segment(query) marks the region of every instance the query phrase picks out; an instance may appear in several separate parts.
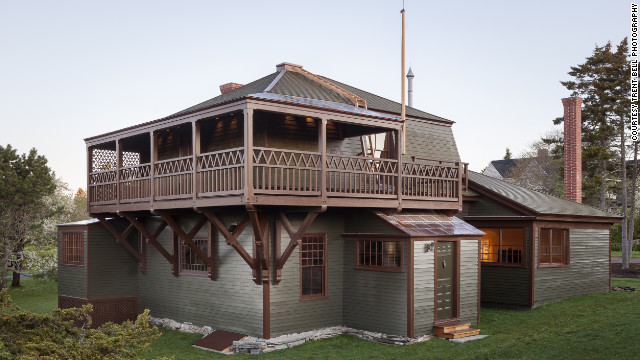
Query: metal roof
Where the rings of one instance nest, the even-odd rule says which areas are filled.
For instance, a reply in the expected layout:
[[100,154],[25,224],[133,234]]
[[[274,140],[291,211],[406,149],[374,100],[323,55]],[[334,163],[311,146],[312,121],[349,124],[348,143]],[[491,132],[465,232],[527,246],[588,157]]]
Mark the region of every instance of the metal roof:
[[[231,91],[208,100],[166,117],[168,118],[186,114],[245,97],[266,92],[275,94],[286,95],[300,98],[325,101],[349,105],[349,112],[358,113],[357,108],[350,100],[321,84],[299,73],[293,71],[283,70],[271,74]],[[366,100],[368,109],[378,111],[395,114],[400,114],[401,104],[323,76],[318,76]],[[452,123],[450,120],[407,106],[406,111],[407,116]]]
[[469,171],[469,178],[470,186],[476,190],[485,190],[525,207],[540,215],[582,216],[597,217],[620,218],[618,215],[606,212],[590,206],[557,197],[532,190],[501,180],[477,173]]
[[388,215],[380,211],[375,211],[376,215],[399,230],[413,237],[430,237],[453,236],[483,236],[485,233],[462,220],[455,217],[451,217],[431,211],[416,211],[406,210],[399,213]]

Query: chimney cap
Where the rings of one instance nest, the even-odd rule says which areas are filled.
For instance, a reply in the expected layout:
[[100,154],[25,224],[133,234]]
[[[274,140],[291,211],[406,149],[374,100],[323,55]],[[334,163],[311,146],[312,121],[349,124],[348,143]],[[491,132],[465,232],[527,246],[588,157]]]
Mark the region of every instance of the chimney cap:
[[304,67],[301,65],[299,65],[291,63],[286,62],[282,62],[282,63],[276,65],[276,69],[277,71],[288,70],[292,70],[292,68],[298,68],[302,69]]
[[411,67],[410,67],[408,72],[407,73],[406,77],[409,78],[413,78],[414,76],[413,72],[412,71]]

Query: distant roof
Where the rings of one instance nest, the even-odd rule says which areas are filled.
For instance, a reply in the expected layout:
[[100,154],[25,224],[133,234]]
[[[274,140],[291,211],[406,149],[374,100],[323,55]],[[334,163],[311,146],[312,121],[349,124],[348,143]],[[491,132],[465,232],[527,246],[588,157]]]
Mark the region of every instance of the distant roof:
[[[263,93],[286,95],[294,97],[344,104],[348,105],[350,109],[357,109],[350,100],[302,74],[289,70],[281,70],[263,77],[236,89],[203,102],[171,115],[166,118],[179,116],[215,106],[224,103],[236,100],[252,95]],[[366,100],[368,110],[385,112],[399,115],[401,111],[401,103],[390,100],[323,76],[319,77],[340,87]],[[407,106],[406,111],[407,116],[452,123],[453,121]]]
[[494,160],[489,163],[494,167],[494,168],[503,178],[507,177],[508,173],[512,168],[516,166],[516,163],[514,159],[507,159],[503,160]]
[[100,221],[96,219],[89,219],[87,220],[83,220],[74,222],[59,224],[56,225],[58,226],[78,226],[94,224]]
[[418,237],[455,236],[472,235],[483,236],[485,233],[460,219],[455,217],[451,217],[431,211],[418,211],[406,210],[396,214],[387,215],[379,210],[375,212],[378,216],[399,230],[411,236]]
[[622,218],[618,215],[606,212],[593,207],[532,190],[501,180],[470,171],[468,175],[470,186],[476,190],[483,190],[488,191],[510,201],[514,202],[540,215],[558,215],[600,217],[615,218]]

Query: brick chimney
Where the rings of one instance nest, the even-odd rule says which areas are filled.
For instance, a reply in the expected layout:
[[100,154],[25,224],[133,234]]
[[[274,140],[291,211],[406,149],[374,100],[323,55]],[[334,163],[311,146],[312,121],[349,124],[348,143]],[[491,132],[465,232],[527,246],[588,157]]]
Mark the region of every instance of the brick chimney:
[[582,99],[576,97],[562,99],[564,110],[564,187],[565,199],[574,201],[580,203],[582,202],[582,164],[581,159],[582,155],[581,146],[581,111]]
[[220,84],[220,88],[221,94],[225,94],[236,89],[241,87],[245,85],[241,84],[230,82],[232,83],[228,83],[221,85]]

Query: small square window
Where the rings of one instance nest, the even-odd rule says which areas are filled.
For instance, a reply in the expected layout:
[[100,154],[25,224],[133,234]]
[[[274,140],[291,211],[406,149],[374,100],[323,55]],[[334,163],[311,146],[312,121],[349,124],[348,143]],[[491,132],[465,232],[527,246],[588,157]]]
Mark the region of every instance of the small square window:
[[68,266],[83,266],[84,254],[83,248],[84,238],[83,231],[61,231],[61,265]]

